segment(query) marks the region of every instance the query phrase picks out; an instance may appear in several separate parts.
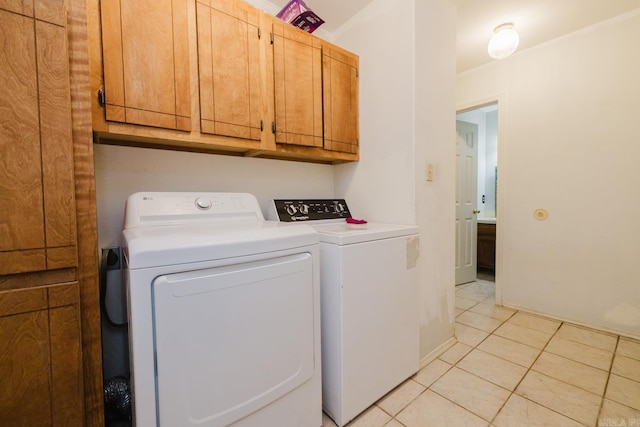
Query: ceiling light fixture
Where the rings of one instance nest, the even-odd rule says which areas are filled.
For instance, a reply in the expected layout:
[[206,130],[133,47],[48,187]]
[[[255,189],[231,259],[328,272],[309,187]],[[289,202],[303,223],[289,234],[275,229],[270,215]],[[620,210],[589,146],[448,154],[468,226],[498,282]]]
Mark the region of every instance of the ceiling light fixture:
[[514,23],[505,23],[498,26],[494,29],[494,34],[491,38],[488,45],[488,52],[491,57],[497,59],[502,59],[508,57],[517,49],[519,42],[519,35],[514,29]]

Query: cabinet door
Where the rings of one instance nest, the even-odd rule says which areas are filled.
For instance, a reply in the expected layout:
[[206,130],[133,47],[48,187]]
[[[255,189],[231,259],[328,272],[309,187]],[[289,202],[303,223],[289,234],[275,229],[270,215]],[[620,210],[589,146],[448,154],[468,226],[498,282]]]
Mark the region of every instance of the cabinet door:
[[44,244],[44,213],[42,199],[40,139],[38,109],[38,84],[36,60],[35,22],[32,18],[5,11],[0,9],[0,20],[2,27],[0,51],[0,138],[0,202],[0,273],[8,274],[8,269],[1,266],[16,263],[37,265],[44,269],[45,265]]
[[42,183],[44,202],[45,236],[47,269],[54,269],[77,266],[76,237],[76,227],[74,162],[71,129],[71,111],[69,65],[65,27],[54,25],[36,20],[36,32],[40,126],[40,141],[42,157]]
[[359,126],[358,121],[358,56],[337,47],[327,44],[323,44],[323,88],[324,110],[324,149],[349,153],[358,153]]
[[54,426],[81,425],[83,418],[83,398],[78,283],[72,283],[55,286],[0,292],[0,379],[0,416],[4,426]]
[[242,2],[231,2],[227,0],[199,0],[196,4],[197,12],[201,121],[201,132],[206,133],[248,139],[257,141],[261,139],[262,99],[260,84],[260,52],[259,11]]
[[485,224],[479,223],[477,229],[477,267],[485,269],[494,270],[495,268],[495,258],[496,236],[496,226],[492,224]]
[[33,16],[20,15],[0,9],[3,42],[0,53],[0,108],[2,112],[0,132],[0,199],[0,275],[77,266],[73,160],[71,133],[69,71],[64,8],[54,1],[27,9]]
[[322,57],[321,40],[284,22],[273,22],[274,43],[273,48],[276,136],[276,143],[316,147],[323,147],[322,102]]
[[188,21],[187,14],[187,0],[103,0],[101,6],[106,120],[172,129],[191,130],[191,122]]

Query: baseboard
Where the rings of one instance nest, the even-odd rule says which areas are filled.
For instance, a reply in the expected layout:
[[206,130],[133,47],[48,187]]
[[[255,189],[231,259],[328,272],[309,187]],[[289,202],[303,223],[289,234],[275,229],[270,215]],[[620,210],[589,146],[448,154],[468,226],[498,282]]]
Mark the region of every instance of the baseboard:
[[427,365],[452,347],[458,342],[455,335],[448,340],[426,355],[420,359],[420,369],[424,368]]
[[521,307],[517,305],[509,304],[502,304],[503,307],[515,310],[522,312],[545,317],[566,323],[582,327],[615,335],[619,335],[621,337],[640,341],[640,335],[634,335],[627,332],[611,329],[584,323],[573,319],[538,311],[528,308]]

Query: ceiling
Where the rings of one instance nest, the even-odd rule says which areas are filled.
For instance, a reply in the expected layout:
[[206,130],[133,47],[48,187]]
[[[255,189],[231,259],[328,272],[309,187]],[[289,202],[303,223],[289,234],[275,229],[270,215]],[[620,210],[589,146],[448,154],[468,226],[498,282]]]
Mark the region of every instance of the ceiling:
[[[513,22],[520,35],[519,51],[545,42],[625,13],[640,7],[640,0],[450,0],[458,5],[457,32],[457,72],[461,72],[494,60],[487,55],[487,44],[496,26],[506,22]],[[305,0],[305,4],[326,22],[321,28],[329,32],[335,31],[374,0]],[[269,0],[282,8],[289,0]]]
[[487,54],[487,45],[495,27],[503,23],[512,22],[520,37],[519,51],[545,42],[635,9],[640,8],[640,0],[475,0],[457,0],[458,6],[457,29],[457,73],[494,61]]

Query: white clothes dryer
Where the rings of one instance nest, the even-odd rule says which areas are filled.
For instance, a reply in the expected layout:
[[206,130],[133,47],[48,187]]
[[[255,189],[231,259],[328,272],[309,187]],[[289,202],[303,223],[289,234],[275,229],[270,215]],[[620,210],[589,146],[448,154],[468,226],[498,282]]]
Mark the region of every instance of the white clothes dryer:
[[256,199],[250,194],[228,193],[135,193],[127,200],[124,231],[129,328],[131,377],[133,401],[133,422],[135,427],[178,426],[218,427],[322,426],[319,288],[319,251],[317,234],[308,226],[282,227],[277,222],[265,221]]
[[341,427],[346,424],[395,387],[419,370],[419,340],[418,275],[416,265],[419,254],[418,230],[417,226],[375,223],[351,224],[344,221],[352,216],[344,199],[322,199],[318,200],[274,200],[268,216],[286,223],[308,223],[319,233],[321,268],[322,391],[324,411]]

